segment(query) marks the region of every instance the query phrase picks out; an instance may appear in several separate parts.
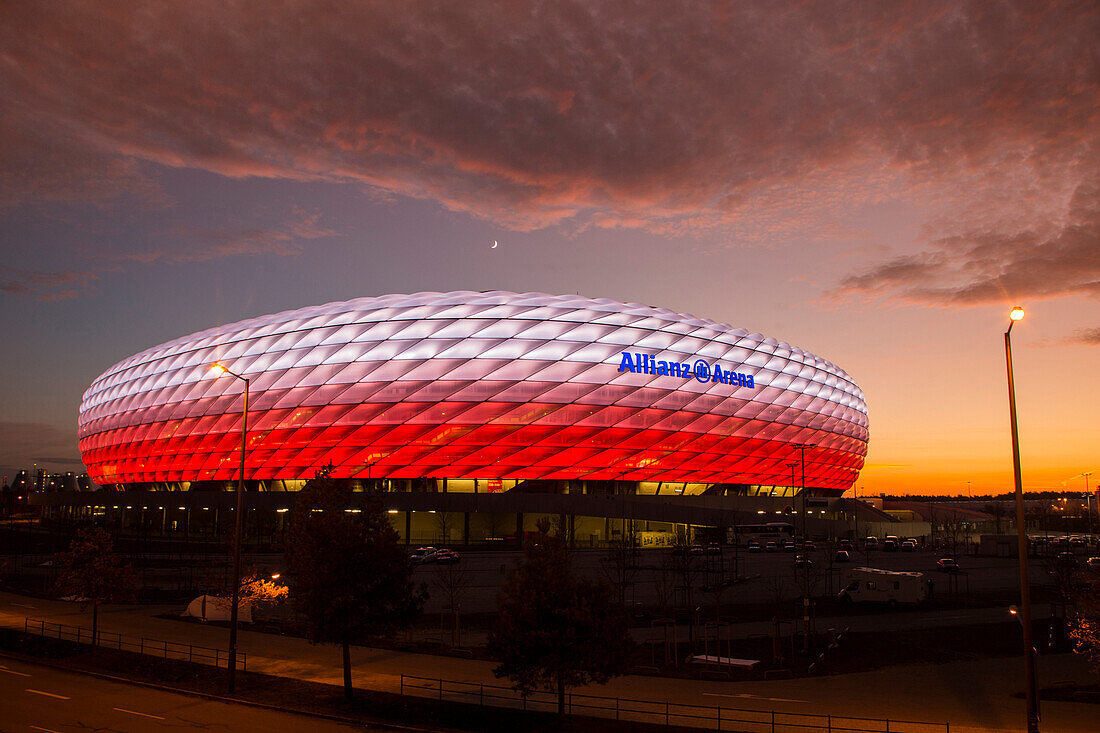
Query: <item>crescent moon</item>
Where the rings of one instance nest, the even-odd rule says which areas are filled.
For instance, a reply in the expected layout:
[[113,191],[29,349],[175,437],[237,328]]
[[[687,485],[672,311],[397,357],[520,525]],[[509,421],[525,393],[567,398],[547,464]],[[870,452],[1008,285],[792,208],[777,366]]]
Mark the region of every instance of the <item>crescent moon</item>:
[[496,240],[494,240],[491,246],[491,248],[497,248],[498,246],[498,241]]

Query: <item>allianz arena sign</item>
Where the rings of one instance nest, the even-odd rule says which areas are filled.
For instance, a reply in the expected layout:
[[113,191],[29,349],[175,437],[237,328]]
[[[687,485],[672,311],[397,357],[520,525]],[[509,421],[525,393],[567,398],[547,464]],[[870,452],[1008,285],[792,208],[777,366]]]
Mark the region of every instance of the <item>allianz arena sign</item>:
[[693,363],[659,360],[648,354],[623,352],[618,372],[628,371],[660,376],[668,376],[686,379],[693,379],[701,383],[711,382],[749,388],[755,388],[754,378],[752,374],[736,373],[731,370],[724,370],[719,363],[712,364],[700,358]]

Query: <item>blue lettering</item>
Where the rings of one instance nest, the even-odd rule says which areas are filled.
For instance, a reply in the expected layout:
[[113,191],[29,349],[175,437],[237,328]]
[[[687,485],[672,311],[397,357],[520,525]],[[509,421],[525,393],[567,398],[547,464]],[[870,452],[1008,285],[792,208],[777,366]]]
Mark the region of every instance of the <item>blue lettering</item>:
[[706,382],[710,380],[711,369],[709,364],[705,360],[699,359],[695,361],[694,370],[694,375],[697,381],[702,382]]
[[697,359],[693,363],[658,360],[652,355],[641,353],[634,354],[622,352],[618,372],[644,373],[659,376],[671,376],[718,384],[724,384],[755,389],[754,376],[723,369],[720,363],[710,364],[706,359]]

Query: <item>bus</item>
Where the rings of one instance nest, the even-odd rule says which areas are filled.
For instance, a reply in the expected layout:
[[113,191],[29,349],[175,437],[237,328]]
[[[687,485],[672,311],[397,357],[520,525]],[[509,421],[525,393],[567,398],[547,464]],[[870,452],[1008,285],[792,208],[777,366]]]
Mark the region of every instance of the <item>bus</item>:
[[793,538],[795,528],[790,523],[784,522],[771,522],[773,523],[737,525],[735,529],[735,539],[737,544],[745,545],[754,540],[762,544],[768,541],[775,541],[778,545]]

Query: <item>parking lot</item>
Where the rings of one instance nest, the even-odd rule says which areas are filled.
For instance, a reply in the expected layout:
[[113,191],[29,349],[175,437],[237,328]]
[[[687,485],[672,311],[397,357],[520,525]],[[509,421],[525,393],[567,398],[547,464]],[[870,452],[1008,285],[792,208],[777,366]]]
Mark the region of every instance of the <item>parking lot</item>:
[[[833,544],[818,543],[816,550],[804,553],[813,565],[808,570],[794,565],[797,553],[777,552],[750,553],[744,548],[723,547],[720,555],[679,556],[667,548],[638,550],[632,568],[630,556],[606,550],[577,550],[572,553],[574,572],[583,577],[608,580],[613,586],[624,588],[628,604],[657,612],[663,607],[721,604],[735,606],[783,603],[800,595],[808,576],[813,595],[834,595],[841,589],[847,569],[863,566],[896,571],[927,572],[935,581],[938,594],[976,595],[998,591],[1011,591],[1018,587],[1018,566],[1015,558],[971,556],[958,556],[959,574],[941,573],[935,562],[946,555],[941,551],[921,549],[909,552],[851,551],[849,563],[835,563],[836,550]],[[438,612],[444,604],[441,599],[446,588],[459,586],[463,613],[485,613],[495,609],[497,591],[521,556],[519,551],[462,551],[459,564],[440,566],[429,563],[416,567],[416,581],[425,583],[432,594],[427,611]],[[1047,561],[1033,558],[1030,562],[1032,584],[1049,583]]]

